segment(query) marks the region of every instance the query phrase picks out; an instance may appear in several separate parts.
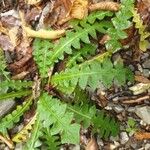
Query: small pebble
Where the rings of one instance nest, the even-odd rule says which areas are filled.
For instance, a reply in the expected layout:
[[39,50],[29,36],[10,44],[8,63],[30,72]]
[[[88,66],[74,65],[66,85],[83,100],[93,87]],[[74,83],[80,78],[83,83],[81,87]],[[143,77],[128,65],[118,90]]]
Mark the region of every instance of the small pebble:
[[143,60],[149,57],[149,54],[147,53],[143,53],[143,55],[141,57],[142,61]]
[[142,107],[136,107],[136,108],[135,112],[137,116],[141,118],[145,123],[150,124],[150,106],[144,106]]
[[114,150],[120,146],[120,143],[115,141],[114,140],[114,144],[110,144],[110,150]]
[[116,113],[120,113],[125,109],[123,107],[118,105],[118,106],[113,107],[113,109],[114,109]]
[[129,139],[129,138],[126,132],[121,132],[120,135],[120,140],[121,144],[125,144]]
[[139,64],[137,64],[138,70],[141,72],[143,72],[143,69],[141,65]]
[[129,107],[127,111],[130,112],[135,112],[135,107]]
[[142,64],[143,68],[145,68],[150,69],[150,59],[148,59]]
[[148,144],[145,144],[145,150],[150,150],[150,143],[146,143]]
[[143,75],[146,77],[150,77],[150,69],[143,69]]

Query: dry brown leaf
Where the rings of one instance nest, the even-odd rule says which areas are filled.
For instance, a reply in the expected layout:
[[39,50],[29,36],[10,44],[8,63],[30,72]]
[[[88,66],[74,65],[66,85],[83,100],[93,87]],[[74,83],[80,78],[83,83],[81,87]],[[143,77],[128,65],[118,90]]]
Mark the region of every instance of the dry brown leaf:
[[31,28],[23,26],[24,31],[26,32],[28,37],[34,37],[46,39],[56,39],[60,37],[65,34],[65,30],[60,30],[50,31],[42,29],[41,29],[37,31],[31,29]]
[[91,11],[100,10],[104,10],[117,11],[119,10],[120,6],[118,3],[114,2],[108,2],[104,1],[106,2],[100,2],[95,4],[91,4],[89,7],[90,12]]
[[34,37],[46,39],[56,39],[60,37],[65,34],[65,30],[61,29],[63,30],[56,30],[52,31],[41,29],[37,31],[34,30],[29,27],[27,27],[24,17],[23,11],[22,13],[21,11],[19,12],[22,24],[22,28],[24,33],[25,31],[24,35],[25,33],[27,37]]
[[35,5],[39,4],[42,0],[26,0],[26,3],[30,5]]
[[138,140],[146,140],[144,139],[150,140],[150,132],[136,132],[134,135],[134,137]]
[[100,41],[98,42],[103,45],[108,41],[111,39],[109,35],[105,34],[107,35],[104,35]]
[[8,29],[7,29],[3,27],[1,21],[0,24],[0,32],[2,32],[4,34],[8,35]]
[[[61,25],[70,20],[75,18],[76,19],[81,19],[85,18],[88,14],[88,1],[86,0],[72,0],[74,1],[70,2],[70,7],[66,9],[68,9],[68,13],[67,13],[66,17],[60,20],[59,20],[57,24],[60,25]],[[67,0],[62,0],[65,1]]]
[[147,78],[143,76],[140,76],[136,75],[135,77],[135,81],[136,81],[143,83],[147,83],[145,84],[150,83],[150,80]]
[[92,138],[92,140],[91,138],[86,147],[86,150],[98,150],[98,145],[95,139],[96,138]]
[[18,36],[17,38],[18,31],[18,27],[14,27],[10,29],[8,35],[9,33],[9,37],[11,41],[11,42],[15,48],[17,44],[17,42]]
[[71,18],[82,19],[88,15],[88,1],[86,0],[74,0],[72,7],[70,11],[70,15],[73,17]]
[[7,51],[13,51],[14,49],[14,47],[11,42],[9,37],[6,35],[0,35],[0,45],[3,50],[5,51],[9,50]]
[[24,79],[24,78],[28,73],[29,75],[29,71],[24,71],[20,73],[14,76],[13,75],[11,79],[15,80],[19,80]]

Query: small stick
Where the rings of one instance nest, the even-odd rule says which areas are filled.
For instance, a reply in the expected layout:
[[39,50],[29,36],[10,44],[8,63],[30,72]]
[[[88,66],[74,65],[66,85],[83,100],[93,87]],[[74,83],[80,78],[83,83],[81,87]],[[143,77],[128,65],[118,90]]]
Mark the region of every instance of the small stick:
[[7,138],[6,138],[1,135],[0,136],[0,140],[4,142],[10,149],[13,149],[14,147],[13,142]]
[[144,96],[133,100],[126,100],[121,103],[128,104],[139,103],[145,100],[150,100],[150,96],[148,95]]

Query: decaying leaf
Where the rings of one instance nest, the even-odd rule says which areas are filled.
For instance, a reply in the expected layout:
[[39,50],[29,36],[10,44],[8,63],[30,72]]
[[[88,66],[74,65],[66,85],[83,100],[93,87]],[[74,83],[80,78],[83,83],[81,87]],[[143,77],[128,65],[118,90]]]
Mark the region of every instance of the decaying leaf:
[[150,88],[150,83],[145,84],[147,83],[143,84],[145,83],[139,83],[129,88],[132,92],[133,90],[133,94],[136,95],[140,94],[144,92]]
[[13,51],[14,49],[14,47],[10,40],[10,38],[6,35],[0,35],[0,45],[3,50],[5,51],[9,50],[7,51]]
[[[70,1],[70,7],[66,9],[69,10],[68,13],[65,18],[62,19],[58,21],[58,25],[61,25],[70,20],[75,18],[76,19],[81,19],[85,18],[88,14],[88,1],[86,0],[73,0],[72,4]],[[65,1],[67,0],[63,0]],[[66,6],[66,3],[65,4]]]
[[91,11],[100,10],[104,10],[117,11],[119,10],[120,6],[118,3],[114,2],[108,2],[104,1],[106,2],[100,2],[95,4],[91,4],[89,7],[90,12]]
[[34,37],[46,39],[56,39],[60,37],[65,34],[65,30],[64,29],[60,30],[57,30],[53,31],[41,29],[37,31],[34,30],[29,27],[27,27],[24,17],[23,11],[22,13],[21,11],[19,12],[22,23],[23,32],[25,32],[26,36],[30,37]]
[[26,27],[24,26],[23,28],[25,32],[26,32],[28,37],[34,37],[46,39],[56,39],[62,36],[63,34],[64,36],[65,30],[58,30],[52,31],[41,29],[37,31],[30,29],[32,28]]
[[41,2],[43,0],[26,0],[26,3],[30,5],[35,5]]
[[70,15],[73,17],[71,18],[82,19],[86,16],[87,16],[88,12],[88,1],[86,0],[74,0],[70,13]]
[[134,136],[137,140],[145,140],[145,139],[149,140],[150,138],[150,132],[136,132]]
[[86,150],[98,150],[98,145],[95,139],[96,138],[92,138],[88,143],[86,147]]
[[34,116],[23,129],[12,138],[12,141],[18,143],[26,141],[28,135],[30,130],[32,130],[32,126],[35,122],[36,118],[36,115],[34,115]]
[[9,37],[11,41],[11,42],[15,48],[16,44],[17,46],[17,39],[18,39],[17,35],[18,31],[18,27],[14,27],[10,29],[9,32]]

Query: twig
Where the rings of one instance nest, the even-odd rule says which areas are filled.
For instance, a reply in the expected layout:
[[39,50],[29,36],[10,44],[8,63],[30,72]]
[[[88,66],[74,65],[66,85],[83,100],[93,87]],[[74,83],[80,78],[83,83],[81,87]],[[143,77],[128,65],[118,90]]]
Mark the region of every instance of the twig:
[[117,11],[120,9],[120,5],[118,3],[114,2],[98,2],[100,3],[93,4],[89,6],[89,10],[91,11],[100,10],[104,10]]
[[0,140],[4,142],[10,149],[13,149],[14,147],[13,142],[7,138],[6,138],[1,135],[0,136]]
[[148,95],[144,96],[133,100],[126,100],[121,103],[128,104],[139,103],[145,100],[150,100],[150,96]]

